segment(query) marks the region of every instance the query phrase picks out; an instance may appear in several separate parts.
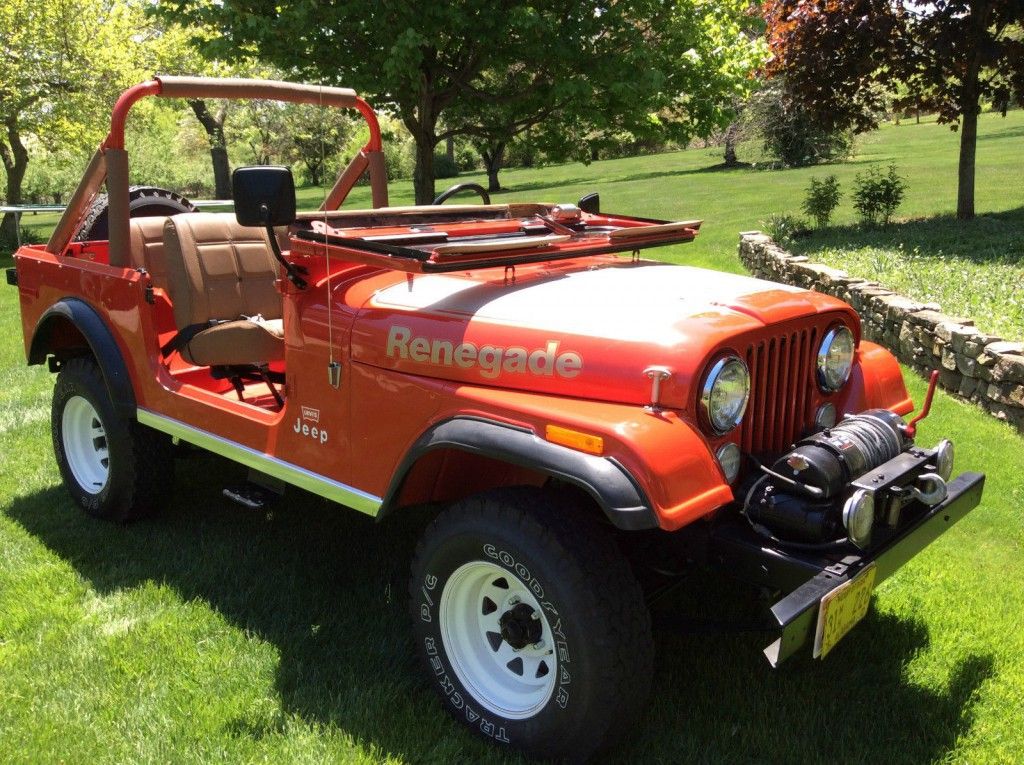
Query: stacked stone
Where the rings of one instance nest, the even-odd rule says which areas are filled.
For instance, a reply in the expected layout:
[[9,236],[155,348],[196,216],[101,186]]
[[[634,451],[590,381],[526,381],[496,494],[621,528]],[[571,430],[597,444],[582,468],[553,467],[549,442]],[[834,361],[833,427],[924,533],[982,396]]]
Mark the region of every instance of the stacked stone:
[[945,315],[938,304],[919,302],[896,293],[875,282],[851,276],[842,270],[809,262],[808,257],[792,255],[760,232],[745,232],[740,235],[739,257],[751,273],[760,278],[815,290],[838,297],[852,306],[860,316],[863,336],[888,348],[903,362],[926,377],[934,370],[940,370],[939,383],[943,388],[965,400],[978,404],[994,416],[1024,431],[1024,343],[1007,341],[979,330],[972,319]]

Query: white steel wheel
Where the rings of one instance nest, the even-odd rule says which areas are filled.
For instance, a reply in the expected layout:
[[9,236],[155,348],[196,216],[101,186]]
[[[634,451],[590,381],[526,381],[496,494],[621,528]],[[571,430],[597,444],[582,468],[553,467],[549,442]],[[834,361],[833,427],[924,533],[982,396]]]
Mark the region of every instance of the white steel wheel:
[[100,494],[109,479],[109,455],[106,431],[94,406],[82,396],[74,395],[66,401],[62,415],[62,434],[64,450],[68,465],[75,479],[83,490],[92,494]]
[[505,569],[486,561],[471,561],[455,570],[446,583],[439,602],[439,626],[446,653],[461,684],[489,711],[511,720],[530,718],[543,709],[550,699],[556,683],[557,662],[551,628],[539,602],[520,579]]

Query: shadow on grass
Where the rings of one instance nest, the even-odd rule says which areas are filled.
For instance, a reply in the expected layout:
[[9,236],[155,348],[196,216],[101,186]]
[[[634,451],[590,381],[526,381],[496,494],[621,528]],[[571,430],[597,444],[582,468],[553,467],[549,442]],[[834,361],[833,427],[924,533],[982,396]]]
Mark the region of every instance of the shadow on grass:
[[814,232],[808,237],[794,241],[791,248],[794,253],[812,256],[816,251],[833,248],[852,249],[871,247],[890,249],[901,247],[908,252],[918,249],[923,255],[942,256],[980,263],[1008,260],[1024,261],[1024,206],[1007,211],[983,214],[970,221],[960,221],[953,215],[944,215],[893,223],[886,226],[840,226]]
[[[7,513],[71,565],[102,595],[156,580],[175,589],[182,599],[206,602],[235,625],[276,646],[280,656],[276,685],[284,709],[316,725],[336,726],[383,753],[416,762],[457,759],[496,762],[511,761],[449,722],[415,662],[404,608],[407,564],[426,517],[421,513],[408,514],[379,524],[296,491],[271,513],[254,513],[237,508],[219,495],[224,482],[243,477],[243,469],[201,453],[179,461],[178,495],[171,509],[158,518],[124,527],[93,521],[78,511],[60,486],[14,500]],[[923,624],[874,613],[823,663],[797,659],[778,672],[771,671],[759,653],[766,640],[760,635],[659,635],[654,692],[647,716],[633,737],[605,761],[762,761],[851,761],[922,762],[942,759],[971,724],[974,692],[994,671],[991,657],[970,654],[955,666],[949,686],[940,692],[907,682],[906,665],[929,641]],[[709,576],[677,597],[709,604],[706,585],[731,598],[737,587]],[[230,733],[256,739],[280,732],[243,716],[227,724]],[[728,600],[741,611],[748,606],[742,597]]]

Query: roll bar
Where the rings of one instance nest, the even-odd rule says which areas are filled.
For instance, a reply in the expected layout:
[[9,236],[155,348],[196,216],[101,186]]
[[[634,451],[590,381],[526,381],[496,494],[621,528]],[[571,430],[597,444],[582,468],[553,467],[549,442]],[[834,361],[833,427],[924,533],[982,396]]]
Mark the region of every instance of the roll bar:
[[159,75],[149,81],[133,86],[122,93],[112,110],[110,131],[96,152],[46,246],[48,253],[62,254],[105,179],[108,191],[109,256],[111,265],[124,266],[128,263],[129,229],[128,157],[124,147],[125,125],[132,106],[146,96],[181,98],[265,99],[285,102],[357,109],[367,122],[370,133],[368,142],[339,176],[320,209],[338,209],[364,171],[369,170],[373,208],[388,206],[387,181],[379,123],[373,109],[351,89],[259,79],[186,77]]

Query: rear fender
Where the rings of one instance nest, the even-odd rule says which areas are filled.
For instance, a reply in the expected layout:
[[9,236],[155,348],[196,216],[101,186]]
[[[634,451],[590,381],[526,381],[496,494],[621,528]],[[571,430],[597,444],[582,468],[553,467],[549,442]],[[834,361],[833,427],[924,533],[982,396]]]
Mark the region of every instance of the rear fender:
[[122,355],[112,332],[97,311],[80,298],[66,297],[49,307],[40,318],[34,330],[28,353],[28,361],[30,365],[42,364],[51,356],[61,361],[77,355],[90,354],[96,359],[115,407],[127,417],[134,419],[136,411],[136,402],[130,376]]
[[419,461],[432,452],[443,449],[478,455],[533,471],[577,487],[594,500],[614,526],[626,530],[658,528],[657,518],[650,502],[638,485],[622,466],[614,460],[586,454],[543,440],[527,429],[473,417],[456,417],[433,426],[420,437],[408,452],[397,469],[384,499],[378,517],[382,517],[395,507],[407,478]]

